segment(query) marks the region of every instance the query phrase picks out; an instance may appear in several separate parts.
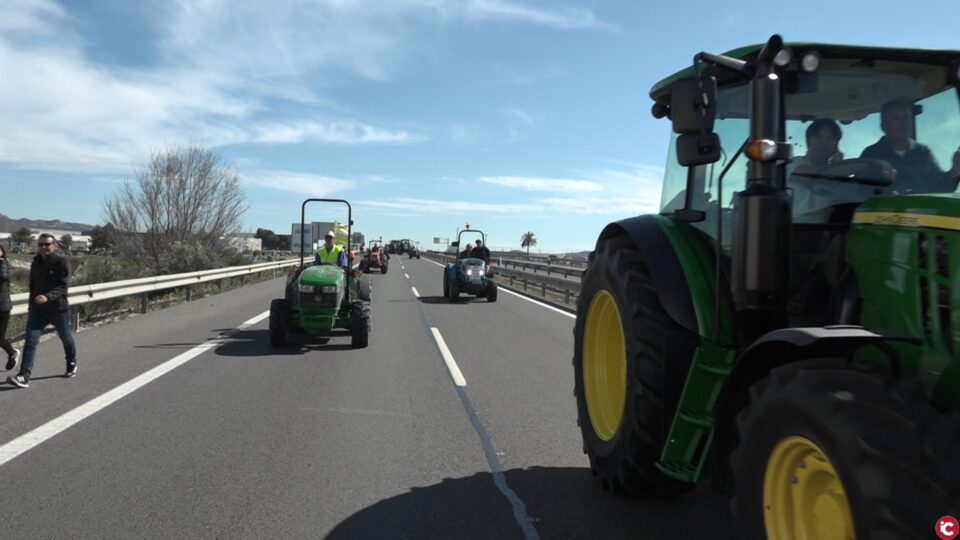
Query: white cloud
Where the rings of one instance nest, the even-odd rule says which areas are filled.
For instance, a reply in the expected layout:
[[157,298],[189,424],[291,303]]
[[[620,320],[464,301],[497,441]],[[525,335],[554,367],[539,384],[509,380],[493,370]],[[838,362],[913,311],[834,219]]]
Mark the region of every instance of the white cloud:
[[314,121],[299,121],[287,124],[275,123],[256,125],[250,138],[251,142],[264,143],[283,143],[287,144],[307,142],[326,144],[359,144],[382,143],[411,143],[423,141],[425,137],[402,130],[395,130],[380,128],[353,121],[318,122]]
[[535,127],[535,122],[531,114],[519,108],[504,108],[503,112],[513,119],[517,120],[528,127]]
[[[422,134],[358,119],[364,114],[347,112],[302,82],[322,71],[326,82],[339,72],[384,80],[399,64],[396,60],[409,52],[422,25],[466,21],[512,21],[555,28],[582,28],[599,26],[591,10],[542,8],[505,0],[297,0],[270,4],[255,0],[212,0],[151,3],[150,16],[161,37],[158,43],[142,44],[159,48],[160,65],[132,69],[100,64],[89,55],[79,26],[55,0],[5,0],[0,21],[0,125],[17,127],[0,132],[0,161],[24,168],[90,173],[127,173],[152,152],[171,144],[199,143],[211,147],[235,144],[409,144],[426,140]],[[277,100],[302,103],[309,113],[288,122],[264,120],[274,115]],[[469,132],[455,128],[450,135],[456,140],[475,140]]]
[[349,190],[356,184],[352,181],[347,179],[287,171],[276,170],[272,171],[256,171],[243,175],[244,182],[250,186],[294,193],[314,197],[326,197],[335,193]]
[[571,29],[594,28],[600,25],[593,13],[589,10],[574,8],[566,8],[558,10],[541,9],[502,0],[469,0],[466,7],[467,16],[480,20],[487,19],[518,21],[560,29]]
[[603,186],[595,182],[570,179],[538,178],[507,176],[497,176],[493,177],[481,177],[479,180],[484,183],[517,188],[533,191],[565,192],[582,193],[603,191]]
[[524,213],[537,212],[543,209],[539,205],[504,203],[484,203],[472,201],[449,201],[432,199],[410,198],[396,198],[391,200],[380,201],[360,200],[359,205],[375,208],[386,208],[426,213]]
[[643,197],[636,198],[622,197],[579,197],[577,198],[546,198],[538,201],[553,213],[574,214],[605,214],[616,216],[656,213],[659,208],[657,198]]

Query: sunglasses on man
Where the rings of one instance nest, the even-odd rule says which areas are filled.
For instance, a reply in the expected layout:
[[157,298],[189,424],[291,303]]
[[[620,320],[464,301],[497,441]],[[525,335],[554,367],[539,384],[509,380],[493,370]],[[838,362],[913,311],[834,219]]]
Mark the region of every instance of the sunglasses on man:
[[42,242],[38,243],[38,246],[43,247],[53,246],[52,245],[54,244],[51,242]]

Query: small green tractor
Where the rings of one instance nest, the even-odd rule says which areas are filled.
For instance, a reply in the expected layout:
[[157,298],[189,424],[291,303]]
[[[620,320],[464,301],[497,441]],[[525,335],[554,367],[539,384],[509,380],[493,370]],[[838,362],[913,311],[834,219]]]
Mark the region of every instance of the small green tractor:
[[[368,345],[370,329],[370,291],[369,278],[357,270],[352,270],[353,260],[347,255],[347,270],[334,264],[305,266],[304,254],[301,250],[299,267],[288,275],[285,287],[285,298],[271,300],[269,323],[270,344],[274,346],[282,346],[287,344],[290,331],[326,336],[335,335],[337,330],[345,330],[351,337],[351,345],[355,348],[362,348]],[[336,199],[306,199],[301,206],[301,225],[305,222],[305,209],[309,202],[340,203],[347,205],[348,217],[348,239],[352,225],[352,209],[347,201]],[[301,227],[301,246],[304,246],[303,225]]]
[[[610,223],[600,234],[582,279],[575,326],[575,393],[584,448],[593,472],[609,491],[657,497],[674,497],[706,479],[730,499],[742,539],[930,539],[941,516],[960,517],[960,216],[960,195],[955,194],[960,166],[960,51],[918,50],[800,43],[787,45],[775,35],[767,43],[721,54],[697,53],[693,66],[656,84],[651,91],[654,117],[670,119],[674,133],[664,179],[660,212]],[[817,158],[822,132],[810,128],[823,118],[838,141],[829,160]]]

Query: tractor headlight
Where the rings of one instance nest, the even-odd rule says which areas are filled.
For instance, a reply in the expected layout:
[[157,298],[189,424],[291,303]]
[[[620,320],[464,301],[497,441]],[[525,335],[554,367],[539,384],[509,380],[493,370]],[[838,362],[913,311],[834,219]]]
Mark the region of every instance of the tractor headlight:
[[313,293],[315,289],[315,285],[311,285],[299,284],[299,291],[302,293]]
[[325,285],[323,286],[322,287],[322,292],[325,293],[335,293],[337,289],[335,285]]

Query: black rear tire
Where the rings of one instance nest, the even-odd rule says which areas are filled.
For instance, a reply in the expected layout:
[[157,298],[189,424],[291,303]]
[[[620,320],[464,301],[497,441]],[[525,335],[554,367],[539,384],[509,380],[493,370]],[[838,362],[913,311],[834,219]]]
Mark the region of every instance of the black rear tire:
[[448,292],[447,296],[451,302],[457,302],[459,299],[459,290],[458,285],[456,280],[450,280],[448,284],[447,290]]
[[371,327],[370,312],[370,306],[369,302],[359,301],[354,301],[351,307],[351,346],[354,348],[363,348],[368,346]]
[[383,264],[380,268],[381,275],[382,274],[386,274],[388,270],[388,268],[386,264]]
[[[667,398],[665,366],[670,361],[689,362],[689,358],[664,358],[666,338],[695,341],[698,337],[684,331],[666,313],[655,291],[643,262],[629,237],[621,235],[607,239],[600,243],[584,275],[577,305],[577,316],[574,329],[575,341],[574,365],[578,420],[592,472],[600,478],[603,487],[615,493],[627,493],[652,497],[668,497],[692,489],[693,485],[673,479],[663,474],[655,467],[665,444],[675,407]],[[626,366],[625,390],[623,411],[616,431],[606,441],[599,435],[591,422],[584,385],[584,335],[588,311],[594,296],[606,290],[615,301],[623,330]]]
[[853,369],[799,369],[787,366],[773,370],[771,377],[751,387],[751,404],[738,417],[740,446],[730,455],[736,486],[731,508],[738,520],[741,539],[768,539],[765,525],[764,480],[768,462],[776,446],[788,437],[799,436],[816,444],[836,471],[846,496],[855,537],[875,539],[932,539],[934,524],[942,515],[960,513],[960,463],[956,458],[960,442],[960,421],[956,415],[940,413],[923,394],[920,382],[916,380],[895,380],[879,374]]
[[290,312],[289,301],[285,299],[275,299],[271,301],[269,323],[269,337],[271,346],[281,346],[286,345],[288,341],[289,323],[289,316]]
[[496,302],[498,295],[498,287],[496,283],[490,282],[488,286],[486,293],[486,298],[488,302]]
[[448,298],[449,294],[449,277],[446,269],[444,269],[443,288],[443,296]]

